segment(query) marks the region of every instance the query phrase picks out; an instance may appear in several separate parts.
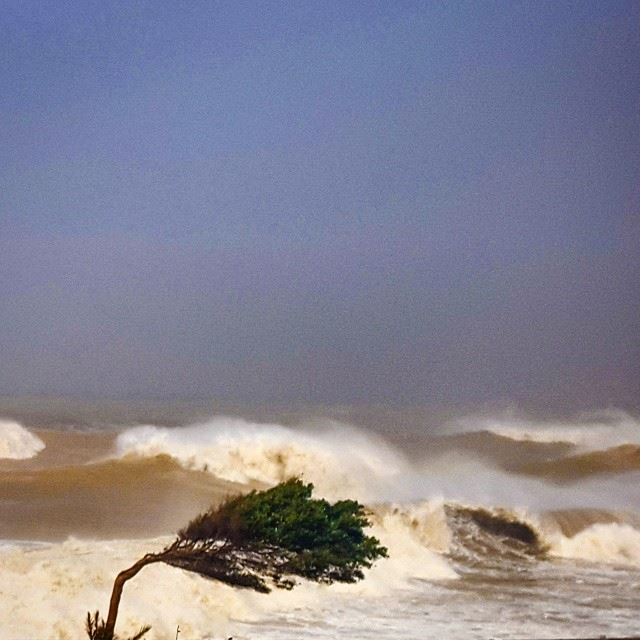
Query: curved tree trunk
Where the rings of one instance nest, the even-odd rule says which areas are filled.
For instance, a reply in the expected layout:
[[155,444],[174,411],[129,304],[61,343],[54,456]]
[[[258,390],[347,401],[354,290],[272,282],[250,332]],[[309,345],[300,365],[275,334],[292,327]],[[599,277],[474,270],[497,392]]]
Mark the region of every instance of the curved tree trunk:
[[111,639],[114,637],[115,627],[120,601],[125,583],[139,573],[141,569],[150,564],[163,561],[164,553],[147,554],[130,567],[120,572],[115,579],[110,600],[109,610],[107,620],[105,626],[105,632],[106,638]]

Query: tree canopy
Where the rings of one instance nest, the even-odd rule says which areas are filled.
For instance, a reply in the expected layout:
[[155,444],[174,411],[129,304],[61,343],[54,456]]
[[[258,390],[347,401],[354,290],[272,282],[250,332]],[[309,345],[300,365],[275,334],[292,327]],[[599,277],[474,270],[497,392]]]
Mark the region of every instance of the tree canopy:
[[386,557],[387,551],[376,538],[365,534],[364,529],[370,525],[364,507],[354,500],[343,500],[332,504],[325,500],[312,498],[313,486],[293,478],[270,489],[233,497],[197,516],[177,534],[176,539],[162,551],[148,554],[116,576],[106,623],[99,622],[96,613],[93,637],[100,640],[113,640],[118,608],[125,582],[132,578],[146,565],[161,562],[236,586],[267,592],[272,587],[293,588],[295,576],[324,583],[341,582],[354,582],[364,577],[363,569],[370,567],[376,559]]

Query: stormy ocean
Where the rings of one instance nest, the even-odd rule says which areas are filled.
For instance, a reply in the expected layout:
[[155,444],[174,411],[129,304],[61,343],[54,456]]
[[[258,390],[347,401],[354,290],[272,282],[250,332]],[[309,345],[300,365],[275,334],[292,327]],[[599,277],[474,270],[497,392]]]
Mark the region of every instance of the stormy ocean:
[[148,551],[159,550],[193,515],[229,494],[272,485],[294,475],[314,483],[318,495],[331,499],[353,497],[369,507],[374,533],[389,549],[390,558],[378,561],[359,584],[327,586],[300,582],[292,592],[275,590],[267,595],[236,589],[163,565],[148,567],[126,586],[118,625],[122,634],[149,623],[153,640],[174,638],[179,624],[181,640],[211,639],[384,638],[531,638],[620,636],[640,633],[640,420],[627,413],[612,410],[564,419],[535,419],[511,410],[492,414],[438,415],[420,410],[356,409],[213,410],[119,405],[68,409],[54,402],[36,404],[4,403],[0,431],[0,616],[3,640],[70,640],[83,637],[83,621],[87,610],[106,609],[114,575]]

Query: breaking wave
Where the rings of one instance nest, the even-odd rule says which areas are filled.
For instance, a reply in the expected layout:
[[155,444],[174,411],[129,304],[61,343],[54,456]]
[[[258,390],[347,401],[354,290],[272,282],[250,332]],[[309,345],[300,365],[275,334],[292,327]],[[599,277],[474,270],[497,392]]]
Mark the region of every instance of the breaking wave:
[[640,567],[640,530],[628,524],[620,523],[597,523],[588,527],[571,537],[563,536],[551,537],[551,553],[564,558],[572,558],[595,562],[604,562],[622,565],[631,565]]
[[474,564],[503,564],[511,560],[520,560],[524,558],[539,559],[554,557],[640,567],[640,521],[635,514],[616,513],[603,510],[573,510],[543,513],[539,516],[498,508],[470,507],[458,505],[447,505],[448,522],[452,532],[450,551],[451,557]]
[[632,444],[625,444],[601,451],[594,451],[556,459],[520,465],[519,471],[560,481],[576,481],[586,477],[601,474],[621,473],[635,471],[640,471],[640,446]]
[[[526,477],[478,463],[468,452],[429,460],[427,464],[412,462],[383,440],[334,421],[321,428],[292,428],[274,424],[258,424],[239,419],[219,417],[207,423],[180,428],[145,426],[132,428],[119,435],[117,445],[119,456],[171,456],[187,469],[211,474],[217,478],[251,486],[271,485],[295,475],[314,483],[319,494],[332,499],[352,496],[366,502],[373,510],[376,533],[391,548],[411,550],[409,563],[416,567],[415,556],[419,547],[431,558],[423,562],[430,576],[450,576],[451,566],[442,563],[442,556],[460,550],[461,557],[504,558],[511,554],[539,557],[546,554],[573,558],[583,539],[585,559],[636,564],[634,531],[640,535],[640,521],[623,511],[640,500],[640,492],[622,474],[607,480],[586,478],[579,487],[548,484],[543,477]],[[557,467],[569,469],[601,459],[601,466],[614,471],[634,471],[638,447],[627,445],[617,450],[558,459]],[[535,459],[544,477],[545,461]]]
[[128,458],[73,466],[0,472],[0,539],[63,540],[70,535],[95,538],[130,537],[146,537],[166,534],[176,530],[197,513],[231,493],[238,493],[242,488],[220,480],[210,474],[185,469],[175,460],[166,455],[149,458]]
[[171,456],[187,468],[207,471],[219,478],[236,483],[272,485],[293,476],[299,476],[314,483],[318,492],[326,497],[334,498],[350,496],[363,500],[383,500],[398,477],[410,474],[411,470],[403,458],[381,439],[363,433],[352,427],[334,422],[327,422],[323,428],[300,430],[273,424],[255,424],[238,418],[218,417],[207,423],[179,428],[165,428],[153,426],[139,426],[123,432],[117,439],[117,447],[120,455],[156,456],[162,454]]
[[569,443],[575,445],[582,452],[600,449],[606,449],[626,444],[640,445],[640,420],[624,411],[616,410],[610,410],[589,414],[585,414],[575,421],[536,421],[510,414],[488,417],[469,416],[452,421],[447,427],[450,432],[466,432],[487,431],[516,441],[544,443]]
[[12,421],[0,420],[0,459],[12,459],[16,460],[32,458],[45,448],[44,442],[39,438],[30,432],[17,422]]
[[[189,470],[205,471],[219,479],[254,486],[272,485],[294,475],[314,483],[319,494],[332,499],[351,497],[370,503],[389,502],[414,502],[438,497],[473,504],[529,507],[538,511],[558,508],[611,506],[612,501],[640,503],[640,492],[634,483],[615,484],[622,473],[637,470],[638,451],[631,444],[618,451],[587,454],[590,458],[566,457],[566,448],[543,449],[523,445],[517,458],[518,443],[501,436],[480,439],[481,444],[502,452],[494,459],[476,454],[469,443],[479,446],[477,434],[447,439],[446,448],[437,449],[435,440],[425,441],[423,455],[413,454],[410,459],[381,438],[337,422],[327,422],[321,427],[292,428],[274,424],[258,424],[235,418],[218,417],[206,423],[178,428],[139,426],[124,431],[117,438],[117,455],[142,457],[169,456]],[[554,470],[566,481],[581,480],[580,486],[561,488],[546,480],[557,480]],[[607,472],[611,480],[601,481],[587,476]]]

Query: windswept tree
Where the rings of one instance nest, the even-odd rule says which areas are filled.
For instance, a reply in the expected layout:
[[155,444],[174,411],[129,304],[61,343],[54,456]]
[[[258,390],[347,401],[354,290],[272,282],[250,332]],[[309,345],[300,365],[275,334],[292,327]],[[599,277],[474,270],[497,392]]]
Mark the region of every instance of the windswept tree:
[[97,612],[86,625],[91,640],[114,640],[116,620],[124,585],[147,565],[160,562],[235,586],[268,592],[271,586],[291,589],[296,576],[323,583],[354,582],[364,577],[363,569],[370,567],[375,560],[387,556],[387,551],[375,537],[365,535],[364,529],[370,525],[363,506],[354,500],[343,500],[332,504],[325,500],[312,498],[313,485],[304,483],[298,479],[291,479],[271,489],[234,497],[198,516],[179,532],[175,540],[160,552],[147,554],[116,576],[106,622],[99,619]]

